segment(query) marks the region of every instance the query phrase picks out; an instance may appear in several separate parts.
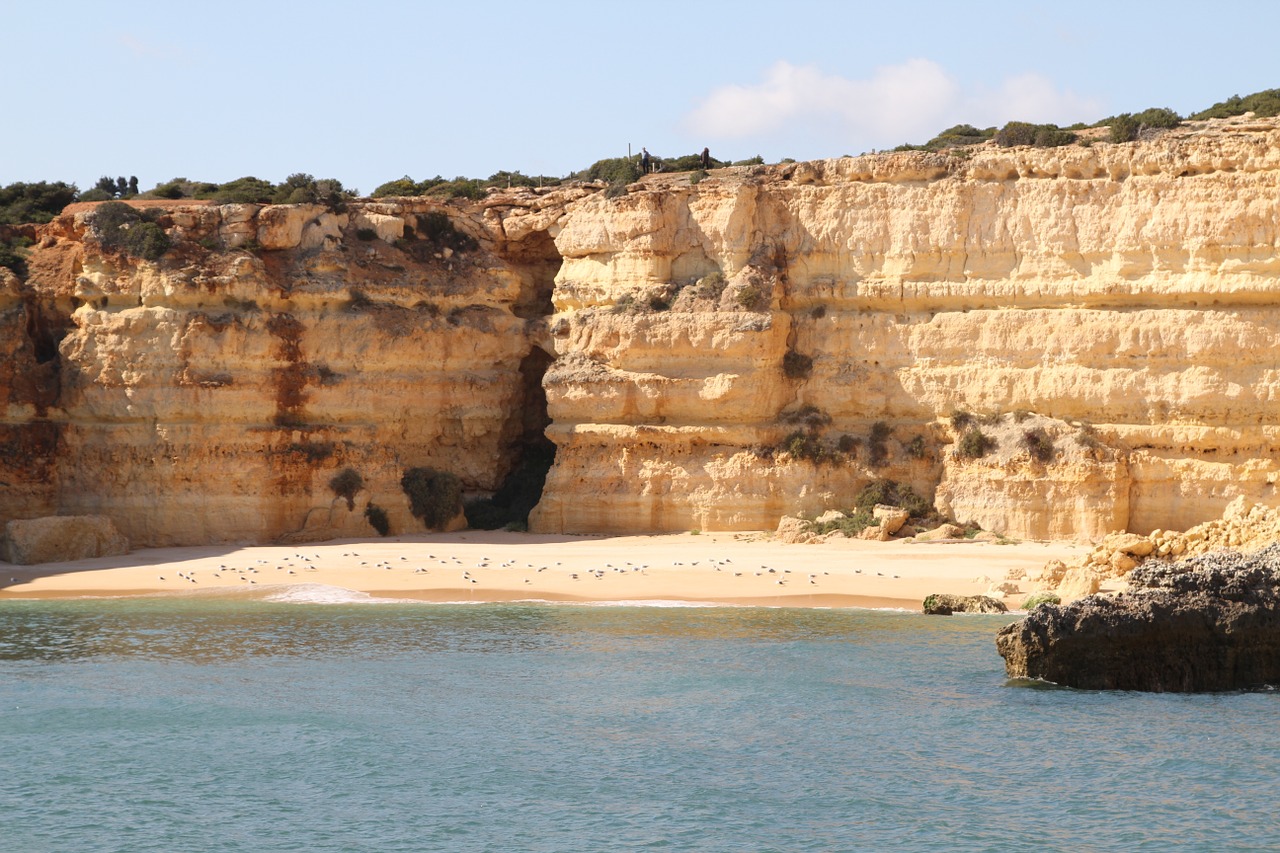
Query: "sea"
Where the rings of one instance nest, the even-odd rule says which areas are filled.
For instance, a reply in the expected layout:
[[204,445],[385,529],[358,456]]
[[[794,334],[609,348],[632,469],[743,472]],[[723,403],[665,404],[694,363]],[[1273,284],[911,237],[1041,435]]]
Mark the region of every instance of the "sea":
[[1,602],[0,607],[0,851],[640,851],[1260,851],[1280,848],[1280,694],[1271,691],[1192,695],[1081,691],[1007,679],[993,637],[1014,616],[933,616],[878,610],[525,603],[445,604],[378,599],[325,587],[299,587],[248,594]]

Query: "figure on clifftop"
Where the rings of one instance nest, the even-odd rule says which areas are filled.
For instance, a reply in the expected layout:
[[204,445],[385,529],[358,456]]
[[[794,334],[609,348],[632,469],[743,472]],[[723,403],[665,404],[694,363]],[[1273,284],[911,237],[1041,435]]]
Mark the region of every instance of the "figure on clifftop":
[[704,147],[700,155],[700,167],[704,170],[711,168],[711,160],[708,147]]
[[642,175],[646,175],[649,173],[651,164],[651,159],[647,149],[642,147],[642,151],[640,159]]

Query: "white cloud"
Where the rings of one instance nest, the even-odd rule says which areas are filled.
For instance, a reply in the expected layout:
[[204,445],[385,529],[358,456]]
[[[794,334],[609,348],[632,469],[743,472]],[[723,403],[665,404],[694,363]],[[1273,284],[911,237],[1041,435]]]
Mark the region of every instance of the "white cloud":
[[922,142],[948,126],[966,121],[979,126],[998,125],[1010,120],[1069,122],[1094,115],[1099,109],[1097,102],[1054,87],[1052,82],[1033,73],[1010,77],[994,90],[966,89],[940,65],[928,59],[912,59],[900,64],[877,68],[868,80],[855,80],[825,73],[813,65],[798,66],[784,61],[775,62],[759,85],[732,85],[716,89],[686,117],[686,123],[695,134],[722,140],[802,135],[837,146],[886,147],[906,141]]

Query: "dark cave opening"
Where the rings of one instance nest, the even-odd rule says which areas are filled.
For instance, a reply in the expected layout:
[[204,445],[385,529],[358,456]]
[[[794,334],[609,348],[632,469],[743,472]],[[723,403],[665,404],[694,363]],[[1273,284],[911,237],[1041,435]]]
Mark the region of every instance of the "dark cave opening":
[[468,524],[475,529],[527,529],[528,517],[541,498],[547,475],[555,459],[556,446],[544,433],[551,422],[543,379],[554,358],[546,331],[546,319],[554,313],[553,299],[554,281],[563,261],[550,234],[539,230],[505,247],[504,257],[521,270],[524,281],[519,298],[512,307],[513,313],[526,321],[530,338],[543,343],[534,343],[519,365],[521,381],[519,399],[505,426],[510,468],[492,496],[473,499],[464,507]]
[[505,478],[491,497],[477,498],[467,502],[464,508],[469,526],[476,529],[527,529],[528,517],[541,498],[547,475],[555,459],[556,445],[544,435],[546,427],[551,423],[542,378],[554,358],[536,345],[522,360],[519,369],[522,381],[521,401],[508,423],[508,431],[512,434],[511,449],[514,461]]

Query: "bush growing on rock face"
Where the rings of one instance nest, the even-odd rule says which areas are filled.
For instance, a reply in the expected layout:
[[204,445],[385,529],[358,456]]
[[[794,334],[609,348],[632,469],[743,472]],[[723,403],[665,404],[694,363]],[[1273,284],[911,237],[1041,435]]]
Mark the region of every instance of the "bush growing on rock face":
[[1033,429],[1023,431],[1020,443],[1033,460],[1042,463],[1047,463],[1052,460],[1055,454],[1055,448],[1053,440],[1043,428],[1038,427]]
[[915,459],[922,459],[926,457],[927,453],[925,439],[923,435],[915,435],[904,447],[904,451],[908,457]]
[[868,443],[869,455],[869,462],[874,467],[879,467],[886,463],[888,458],[887,440],[892,434],[892,429],[887,423],[880,421],[872,425]]
[[152,261],[158,260],[169,248],[170,240],[162,228],[146,218],[153,213],[145,210],[142,214],[123,202],[104,202],[93,211],[91,221],[102,246],[107,249],[125,252],[130,255]]
[[417,216],[417,233],[424,239],[441,248],[448,248],[456,252],[463,253],[477,249],[479,244],[473,237],[457,229],[449,216],[440,210]]
[[949,416],[949,420],[953,431],[960,433],[973,424],[974,417],[971,413],[958,409],[954,409]]
[[387,536],[390,531],[389,519],[384,509],[370,502],[367,506],[364,512],[365,518],[375,530],[382,536]]
[[354,510],[354,496],[364,487],[363,479],[353,468],[347,467],[333,477],[329,482],[329,486],[335,495],[345,499],[349,510]]
[[746,310],[751,311],[760,310],[765,297],[763,292],[753,284],[744,284],[736,293],[734,297],[739,306]]
[[407,469],[401,479],[402,488],[409,499],[412,514],[421,520],[426,527],[432,529],[441,529],[462,510],[462,488],[460,479],[451,473],[423,467]]
[[782,368],[785,376],[789,379],[798,381],[808,378],[812,372],[813,358],[789,349],[785,354],[782,361]]
[[984,456],[995,447],[995,442],[985,434],[978,427],[970,427],[962,436],[956,449],[960,456],[971,459],[976,459]]

